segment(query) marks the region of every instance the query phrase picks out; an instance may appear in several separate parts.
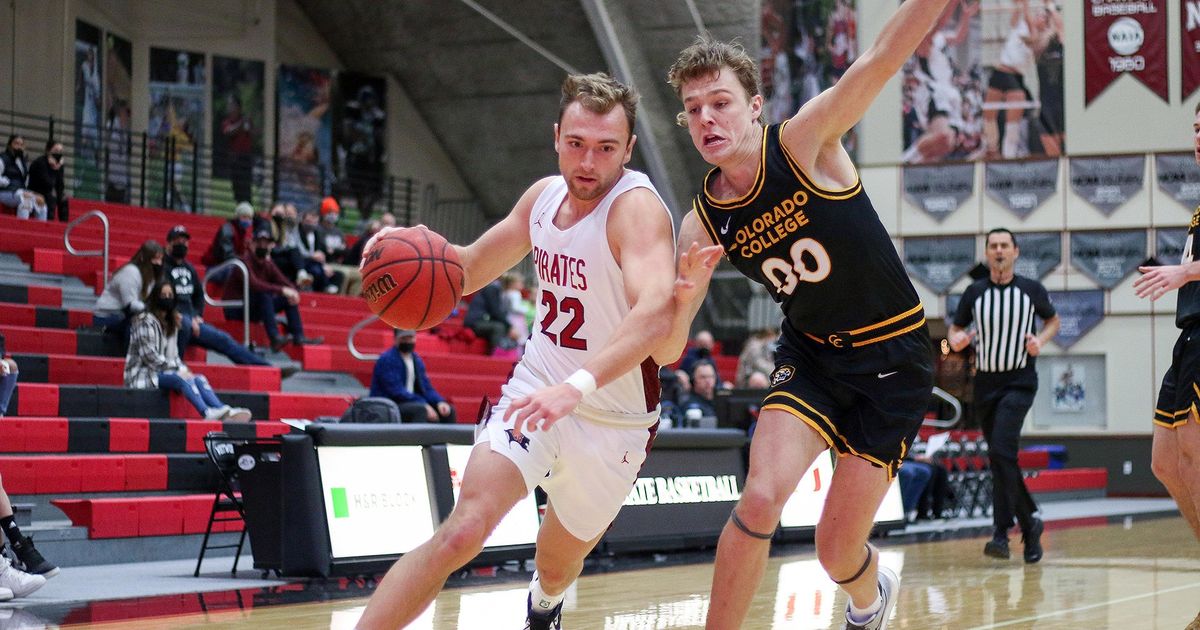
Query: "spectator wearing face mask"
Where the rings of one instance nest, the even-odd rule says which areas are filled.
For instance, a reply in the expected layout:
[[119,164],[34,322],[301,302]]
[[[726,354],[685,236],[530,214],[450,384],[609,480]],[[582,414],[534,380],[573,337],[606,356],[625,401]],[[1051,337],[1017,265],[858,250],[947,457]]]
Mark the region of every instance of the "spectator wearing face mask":
[[62,143],[52,139],[47,142],[45,154],[34,160],[30,166],[29,179],[29,189],[43,197],[47,210],[48,216],[64,222],[68,220],[68,202],[64,192],[64,181],[63,168],[65,157]]
[[164,250],[155,240],[149,240],[144,242],[128,263],[124,265],[115,272],[96,302],[93,324],[116,336],[123,344],[128,340],[129,323],[132,317],[145,310],[145,301],[151,289],[160,276],[164,257]]
[[47,208],[43,197],[29,189],[29,169],[24,150],[24,138],[19,135],[11,135],[8,140],[4,152],[0,154],[0,205],[14,207],[19,218],[28,218],[32,215],[39,220],[47,219]]
[[395,330],[395,346],[380,355],[374,368],[371,382],[370,397],[386,397],[397,403],[403,422],[436,422],[455,423],[456,419],[454,408],[435,390],[428,377],[423,360],[415,351],[416,333],[411,330]]
[[[259,229],[270,229],[270,223],[268,219],[257,217],[250,203],[242,202],[235,207],[235,216],[222,225],[213,239],[209,248],[201,258],[201,263],[207,267],[213,267],[233,258],[240,258],[253,248],[252,242],[254,232]],[[206,281],[222,285],[233,269],[226,268],[209,275]]]
[[342,274],[341,293],[355,297],[361,293],[361,275],[357,265],[362,253],[351,261],[354,255],[347,247],[346,239],[337,225],[340,217],[340,207],[335,198],[327,197],[321,203],[319,233],[326,251],[326,267]]
[[170,281],[163,281],[154,286],[149,307],[134,319],[124,374],[125,386],[134,389],[163,389],[180,393],[208,420],[250,421],[250,410],[223,404],[212,389],[204,375],[194,375],[180,359],[176,337],[179,329],[180,317],[175,307],[175,295]]
[[298,230],[298,250],[302,258],[303,270],[310,279],[312,289],[317,292],[338,293],[344,279],[342,274],[327,264],[329,255],[320,226],[320,218],[316,212],[305,212]]
[[[249,272],[249,318],[263,323],[273,352],[280,351],[290,340],[298,345],[321,344],[322,338],[309,338],[305,336],[298,306],[300,297],[296,287],[282,273],[271,259],[271,250],[274,244],[274,238],[269,230],[263,229],[255,233],[253,250],[241,257]],[[225,285],[224,300],[241,300],[243,296],[243,279],[240,273],[230,275]],[[281,336],[275,317],[280,310],[286,314],[289,337]],[[225,307],[226,319],[239,321],[243,316],[243,307]]]

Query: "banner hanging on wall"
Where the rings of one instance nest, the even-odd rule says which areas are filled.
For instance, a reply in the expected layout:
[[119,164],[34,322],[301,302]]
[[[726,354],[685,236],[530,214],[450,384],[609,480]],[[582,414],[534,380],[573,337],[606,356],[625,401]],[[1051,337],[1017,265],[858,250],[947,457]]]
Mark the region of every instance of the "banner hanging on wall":
[[[102,152],[101,137],[102,87],[103,67],[101,53],[102,34],[99,28],[81,20],[77,20],[74,48],[74,106],[75,126],[74,143],[73,186],[73,196],[99,200],[102,196]],[[32,154],[42,148],[29,145],[27,153]]]
[[130,123],[131,119],[132,87],[132,46],[130,40],[109,32],[106,37],[104,73],[104,131],[106,178],[104,190],[104,200],[123,204],[130,202],[131,181],[130,158],[132,151]]
[[988,195],[1022,219],[1027,217],[1057,191],[1059,164],[1058,159],[1020,162],[990,162],[985,164],[985,188]]
[[1014,270],[1016,274],[1040,281],[1062,262],[1061,232],[1044,232],[1042,233],[1021,233],[1015,235],[1020,254],[1014,265]]
[[1172,265],[1179,264],[1182,260],[1183,251],[1187,238],[1187,228],[1182,227],[1178,228],[1156,228],[1154,259],[1161,265]]
[[903,181],[904,193],[910,202],[920,208],[940,222],[961,206],[963,202],[974,194],[974,164],[949,164],[932,166],[907,166],[903,168]]
[[332,170],[332,112],[333,74],[330,70],[284,65],[278,67],[276,86],[276,152],[278,163],[278,177],[276,181],[276,196],[278,201],[294,203],[301,208],[316,208],[326,193],[326,182]]
[[1081,291],[1049,291],[1049,297],[1060,319],[1060,328],[1053,341],[1064,349],[1068,349],[1098,324],[1104,318],[1104,292],[1100,290],[1083,290]]
[[1129,201],[1132,196],[1144,186],[1145,156],[1121,156],[1119,157],[1083,157],[1070,159],[1070,181],[1072,189],[1082,198],[1107,216]]
[[1181,25],[1181,35],[1180,47],[1182,74],[1181,100],[1188,100],[1200,85],[1200,0],[1182,0],[1180,13]]
[[1190,212],[1200,204],[1200,170],[1197,166],[1194,153],[1185,153],[1155,154],[1155,167],[1156,177],[1160,189]]
[[1085,39],[1085,106],[1089,104],[1119,77],[1125,74],[1131,75],[1164,100],[1168,102],[1166,0],[1086,0],[1084,21]]
[[1072,265],[1103,288],[1111,290],[1131,274],[1147,258],[1146,245],[1146,232],[1141,229],[1089,232],[1072,232],[1070,236]]
[[974,236],[962,236],[932,237],[911,237],[904,240],[904,257],[907,271],[938,294],[945,294],[953,284],[974,266],[976,257],[976,240]]

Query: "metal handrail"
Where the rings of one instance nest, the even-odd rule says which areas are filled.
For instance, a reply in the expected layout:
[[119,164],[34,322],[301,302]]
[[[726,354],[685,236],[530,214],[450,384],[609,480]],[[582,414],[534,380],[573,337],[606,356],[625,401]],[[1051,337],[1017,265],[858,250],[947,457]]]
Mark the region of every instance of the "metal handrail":
[[[81,257],[94,256],[101,256],[103,268],[103,285],[100,289],[102,293],[106,288],[110,278],[109,271],[110,227],[109,221],[105,213],[99,210],[91,210],[69,223],[64,232],[64,244],[66,251],[72,255]],[[73,247],[69,240],[72,230],[80,224],[93,217],[99,217],[103,227],[103,250],[78,250]]]
[[207,293],[207,282],[203,282],[201,288],[206,304],[217,307],[241,307],[243,323],[243,345],[248,347],[250,343],[250,328],[249,324],[250,318],[249,295],[249,271],[244,262],[237,258],[232,258],[207,269],[207,275],[211,277],[216,272],[229,267],[239,269],[243,276],[243,285],[242,292],[243,296],[241,300],[220,300],[214,299]]
[[948,419],[925,419],[922,425],[937,428],[951,428],[958,424],[961,419],[963,410],[961,402],[954,396],[939,387],[934,386],[932,389],[932,394],[950,405],[954,411],[953,416]]
[[373,361],[379,358],[380,354],[364,353],[358,350],[354,342],[356,334],[374,321],[380,318],[376,315],[371,315],[355,324],[349,331],[347,337],[347,349],[354,358],[364,361]]

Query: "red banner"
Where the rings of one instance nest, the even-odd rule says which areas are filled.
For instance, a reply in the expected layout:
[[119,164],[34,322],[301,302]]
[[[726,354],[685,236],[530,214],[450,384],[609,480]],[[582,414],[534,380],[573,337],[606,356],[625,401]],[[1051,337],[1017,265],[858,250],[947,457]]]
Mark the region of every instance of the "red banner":
[[1122,75],[1129,74],[1144,84],[1153,92],[1168,102],[1167,37],[1165,0],[1085,0],[1085,105],[1089,104],[1114,81]]
[[1200,85],[1200,0],[1181,0],[1181,51],[1182,85],[1181,100],[1187,100]]

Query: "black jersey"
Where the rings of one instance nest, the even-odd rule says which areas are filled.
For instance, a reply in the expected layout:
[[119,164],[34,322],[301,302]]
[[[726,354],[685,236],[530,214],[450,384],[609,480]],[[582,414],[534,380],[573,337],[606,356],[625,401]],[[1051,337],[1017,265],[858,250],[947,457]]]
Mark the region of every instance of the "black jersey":
[[709,185],[719,169],[708,172],[703,192],[694,199],[693,207],[710,237],[723,246],[726,256],[741,273],[765,286],[781,307],[791,326],[816,341],[841,348],[863,346],[921,328],[924,324],[923,308],[887,232],[859,181],[845,191],[824,190],[810,181],[780,141],[785,123],[765,127],[759,168],[754,186],[744,197],[719,201],[709,194]]
[[[1200,320],[1200,281],[1193,281],[1185,284],[1178,290],[1176,322],[1178,328],[1184,329]],[[1200,241],[1197,237],[1197,229],[1200,224],[1200,207],[1197,207],[1192,216],[1189,225],[1181,263],[1186,264],[1200,259]]]

